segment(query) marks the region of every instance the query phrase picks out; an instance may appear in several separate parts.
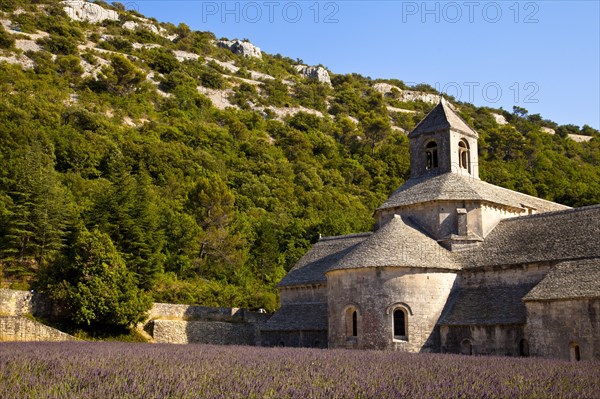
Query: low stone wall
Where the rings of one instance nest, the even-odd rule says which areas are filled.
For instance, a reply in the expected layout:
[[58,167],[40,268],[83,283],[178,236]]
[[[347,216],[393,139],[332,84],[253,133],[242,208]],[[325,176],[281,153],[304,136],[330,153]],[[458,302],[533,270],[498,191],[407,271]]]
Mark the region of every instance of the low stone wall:
[[39,316],[52,316],[52,308],[49,301],[46,300],[42,295],[28,291],[24,291],[7,289],[0,289],[0,316],[22,316],[28,314]]
[[227,321],[241,321],[241,317],[238,313],[240,309],[236,308],[228,308],[208,307],[161,303],[154,303],[153,306],[149,312],[149,319],[167,319],[190,320],[204,320]]
[[260,332],[259,328],[271,316],[263,313],[253,312],[246,309],[238,308],[205,307],[201,306],[155,303],[149,313],[149,320],[144,328],[152,337],[155,343],[173,343],[180,344],[197,343],[227,345],[260,345]]
[[149,312],[148,319],[159,319],[182,320],[188,321],[195,320],[217,321],[232,322],[237,323],[241,322],[258,323],[266,321],[269,317],[266,313],[253,312],[246,309],[240,308],[205,307],[206,306],[187,305],[160,303],[154,303],[152,308]]
[[327,331],[261,331],[261,346],[274,347],[274,346],[285,347],[309,347],[326,349],[328,346],[328,336]]
[[249,323],[236,323],[213,321],[193,321],[171,320],[158,320],[151,321],[151,333],[156,343],[194,344],[243,345],[256,345],[260,338],[257,336],[258,330],[255,324]]
[[0,341],[71,341],[78,340],[72,336],[33,320],[20,316],[4,316],[0,318]]
[[32,314],[33,305],[32,304],[33,293],[26,291],[22,291],[3,289],[0,292],[0,315],[5,316],[18,316],[28,314]]
[[[159,303],[155,303],[149,312],[147,325],[139,327],[150,334],[153,341],[159,343],[198,343],[232,345],[260,345],[260,332],[259,327],[269,319],[270,315],[264,313],[254,312],[241,308],[225,308]],[[0,334],[0,340],[11,341],[58,341],[75,338],[22,316],[29,314],[49,318],[56,316],[50,301],[39,294],[27,291],[0,289],[0,315],[3,319]]]

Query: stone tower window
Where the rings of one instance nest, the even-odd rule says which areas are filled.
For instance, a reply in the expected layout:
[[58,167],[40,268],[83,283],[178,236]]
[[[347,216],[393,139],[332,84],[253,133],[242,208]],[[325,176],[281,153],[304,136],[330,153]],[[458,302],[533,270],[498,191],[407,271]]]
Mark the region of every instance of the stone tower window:
[[394,311],[393,316],[393,320],[394,338],[397,339],[406,340],[407,333],[406,322],[407,318],[404,309],[399,308]]
[[437,145],[435,141],[431,141],[426,145],[425,149],[426,161],[426,170],[430,170],[438,167],[438,160]]
[[357,311],[354,311],[352,314],[352,336],[355,337],[358,335],[357,327],[358,322],[357,321]]
[[459,143],[459,162],[460,168],[470,170],[470,165],[469,148],[468,144],[465,140],[461,140]]

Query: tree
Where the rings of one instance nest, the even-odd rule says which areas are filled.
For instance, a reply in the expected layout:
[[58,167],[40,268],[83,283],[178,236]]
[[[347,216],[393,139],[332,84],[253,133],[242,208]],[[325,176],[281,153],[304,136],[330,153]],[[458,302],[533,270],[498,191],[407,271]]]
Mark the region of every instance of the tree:
[[127,95],[134,91],[139,84],[146,78],[143,72],[137,69],[137,67],[126,58],[120,55],[116,55],[112,57],[110,66],[104,67],[102,71],[102,75],[98,78],[102,88],[114,94],[121,95]]
[[83,228],[75,233],[68,250],[60,260],[44,269],[37,286],[40,291],[48,295],[55,304],[65,312],[65,318],[75,326],[83,328],[125,328],[145,320],[147,311],[151,308],[151,299],[146,293],[137,288],[133,274],[129,272],[123,259],[117,251],[108,235],[96,229],[89,231]]
[[362,129],[366,137],[369,141],[371,145],[372,153],[373,155],[375,152],[375,147],[377,143],[385,138],[389,133],[391,129],[391,125],[389,119],[385,116],[380,116],[373,113],[369,113],[361,122]]
[[19,264],[24,264],[34,259],[38,265],[43,264],[48,256],[56,253],[62,246],[62,239],[69,220],[72,216],[72,207],[66,190],[59,182],[51,160],[38,146],[34,146],[16,163],[14,184],[10,193],[12,201],[9,207],[6,227],[7,231],[4,244],[4,253],[7,258]]

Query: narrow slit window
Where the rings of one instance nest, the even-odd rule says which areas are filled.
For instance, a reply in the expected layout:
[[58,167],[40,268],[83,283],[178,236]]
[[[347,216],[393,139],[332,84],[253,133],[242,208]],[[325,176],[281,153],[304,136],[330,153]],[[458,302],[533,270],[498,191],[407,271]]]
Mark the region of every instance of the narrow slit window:
[[357,316],[357,311],[354,311],[352,314],[352,336],[355,337],[358,335],[357,327],[358,323]]

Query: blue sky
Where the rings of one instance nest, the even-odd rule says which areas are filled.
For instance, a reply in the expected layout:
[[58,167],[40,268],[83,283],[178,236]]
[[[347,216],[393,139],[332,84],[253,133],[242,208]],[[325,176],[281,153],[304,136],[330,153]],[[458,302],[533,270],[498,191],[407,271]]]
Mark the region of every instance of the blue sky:
[[248,39],[267,53],[283,55],[313,65],[322,64],[335,73],[356,73],[373,78],[396,78],[411,84],[427,83],[460,99],[480,106],[501,107],[508,110],[517,105],[561,124],[589,125],[600,130],[600,1],[351,1],[196,1],[139,0],[122,3],[162,22],[185,23],[193,29],[211,31],[218,37]]

